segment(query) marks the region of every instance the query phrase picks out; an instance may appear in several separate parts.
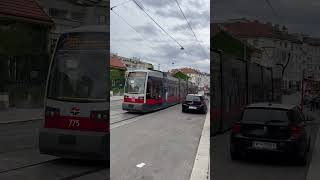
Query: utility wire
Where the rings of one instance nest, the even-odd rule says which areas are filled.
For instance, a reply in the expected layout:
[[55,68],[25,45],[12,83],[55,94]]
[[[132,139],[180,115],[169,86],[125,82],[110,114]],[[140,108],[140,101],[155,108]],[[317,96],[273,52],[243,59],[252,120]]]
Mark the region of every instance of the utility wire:
[[271,0],[265,0],[265,1],[272,11],[274,15],[278,18],[279,18],[280,22],[281,20],[281,19],[279,15],[276,11],[271,2],[269,1]]
[[133,0],[128,0],[126,1],[125,1],[116,5],[111,7],[111,9],[115,8],[116,7],[121,6],[127,3],[132,1]]
[[[144,40],[145,40],[141,34],[130,24],[127,22],[129,21],[127,21],[121,16],[112,9],[114,8],[111,8],[111,11],[116,15],[124,22],[138,34],[139,34],[139,35],[143,41]],[[153,50],[156,50],[151,46],[148,42],[148,46]]]
[[181,13],[186,21],[188,25],[188,26],[192,32],[193,34],[193,35],[201,47],[207,57],[207,54],[208,56],[207,52],[200,42],[195,33],[187,18],[184,13],[178,1],[179,0],[175,0],[175,3],[176,1],[178,7],[179,7]]
[[180,43],[165,30],[161,25],[157,23],[151,15],[149,15],[149,12],[148,14],[140,4],[142,3],[137,0],[132,0],[139,8],[141,10],[157,25],[164,33],[165,31],[165,35],[166,34],[180,46],[181,50],[185,49],[184,48]]

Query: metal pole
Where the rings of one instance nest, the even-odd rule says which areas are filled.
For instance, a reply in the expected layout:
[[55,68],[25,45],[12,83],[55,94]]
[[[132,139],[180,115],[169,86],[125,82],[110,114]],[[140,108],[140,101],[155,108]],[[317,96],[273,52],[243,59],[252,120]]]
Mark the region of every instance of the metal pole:
[[223,130],[223,108],[224,110],[223,106],[224,96],[223,79],[223,63],[222,65],[223,57],[222,52],[219,53],[220,57],[220,117],[219,128],[219,132],[222,132]]
[[304,102],[303,104],[304,98],[304,69],[302,73],[301,89],[301,108],[302,112],[303,110]]
[[249,68],[248,63],[246,56],[246,46],[244,43],[244,60],[246,64],[246,104],[249,104],[249,89],[248,74],[248,66]]
[[273,74],[273,70],[271,67],[271,81],[272,91],[272,95],[271,100],[273,103],[274,99],[274,79]]

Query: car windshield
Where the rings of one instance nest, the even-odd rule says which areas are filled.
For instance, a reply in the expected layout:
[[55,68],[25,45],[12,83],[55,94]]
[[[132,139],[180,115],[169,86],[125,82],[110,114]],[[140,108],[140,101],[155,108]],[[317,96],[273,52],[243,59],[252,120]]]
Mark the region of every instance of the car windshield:
[[201,101],[200,96],[188,95],[186,97],[186,101],[190,101],[199,102]]
[[241,121],[247,123],[265,123],[263,124],[270,123],[288,123],[289,121],[288,117],[289,115],[289,111],[285,110],[274,109],[264,108],[249,108],[244,111]]
[[125,93],[134,94],[144,94],[145,90],[146,73],[144,72],[130,72],[128,75],[126,82],[125,89]]

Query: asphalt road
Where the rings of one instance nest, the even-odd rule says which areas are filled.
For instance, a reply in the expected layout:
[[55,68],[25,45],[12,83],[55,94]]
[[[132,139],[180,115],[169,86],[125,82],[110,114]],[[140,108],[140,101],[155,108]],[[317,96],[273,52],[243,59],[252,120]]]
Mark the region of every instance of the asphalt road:
[[[227,179],[234,180],[276,180],[305,180],[308,172],[308,170],[312,156],[312,153],[309,153],[309,161],[308,165],[304,166],[298,166],[288,157],[278,155],[274,156],[263,156],[260,154],[251,155],[247,160],[241,161],[232,161],[229,152],[229,140],[230,134],[229,132],[216,136],[211,139],[211,143],[212,147],[211,152],[212,163],[211,168],[211,179],[216,180],[223,180]],[[311,149],[313,150],[314,145],[316,138],[315,139],[318,129],[318,125],[313,123],[312,134],[312,145]]]
[[[111,126],[111,167],[110,172],[111,180],[134,180],[138,179],[151,180],[188,180],[190,177],[203,125],[205,119],[205,115],[184,113],[181,112],[181,105],[177,105],[166,109],[140,116],[127,120],[126,123],[119,122]],[[144,167],[136,167],[140,165]]]
[[4,124],[0,125],[0,140],[1,144],[0,149],[0,180],[40,180],[44,179],[48,180],[67,179],[79,179],[83,180],[88,179],[92,179],[92,177],[101,177],[96,179],[106,180],[107,169],[104,164],[100,163],[87,161],[65,160],[53,156],[41,155],[38,151],[38,130],[41,125],[41,121],[32,121],[28,122],[24,122],[11,124]]
[[[205,115],[197,114],[190,114],[182,113],[179,105],[163,110],[143,115],[127,113],[121,110],[121,101],[113,101],[110,106],[111,110],[111,180],[127,180],[143,179],[148,180],[173,179],[177,180],[181,179],[185,180],[189,178],[192,168],[203,125],[205,119]],[[93,162],[89,161],[66,160],[51,156],[38,154],[38,130],[42,124],[40,120],[33,121],[0,125],[0,179],[7,180],[67,180],[71,179],[80,180],[105,180],[109,172],[104,163]],[[145,163],[143,167],[139,168],[135,165]]]

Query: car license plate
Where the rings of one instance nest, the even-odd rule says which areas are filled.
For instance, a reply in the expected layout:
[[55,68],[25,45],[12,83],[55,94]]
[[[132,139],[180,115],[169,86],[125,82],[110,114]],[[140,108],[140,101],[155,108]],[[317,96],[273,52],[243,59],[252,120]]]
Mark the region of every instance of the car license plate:
[[253,144],[253,148],[258,149],[264,149],[273,150],[277,149],[277,147],[276,143],[262,142],[258,141],[254,141]]
[[197,108],[193,106],[189,106],[189,109],[197,109]]
[[59,138],[59,144],[75,144],[76,143],[76,139],[75,136],[71,135],[60,135]]

